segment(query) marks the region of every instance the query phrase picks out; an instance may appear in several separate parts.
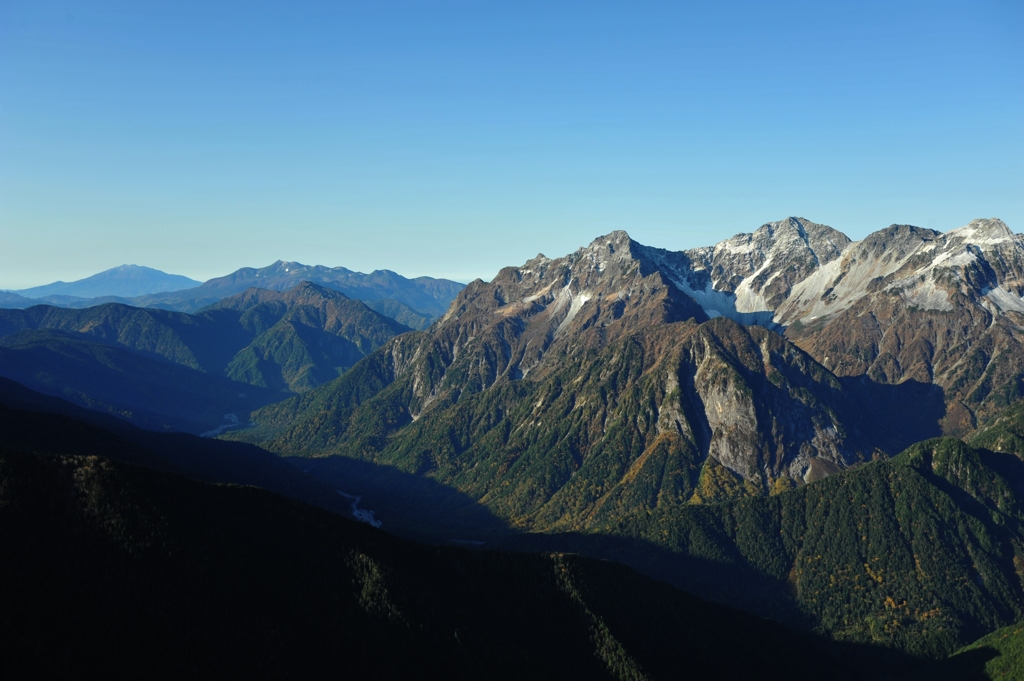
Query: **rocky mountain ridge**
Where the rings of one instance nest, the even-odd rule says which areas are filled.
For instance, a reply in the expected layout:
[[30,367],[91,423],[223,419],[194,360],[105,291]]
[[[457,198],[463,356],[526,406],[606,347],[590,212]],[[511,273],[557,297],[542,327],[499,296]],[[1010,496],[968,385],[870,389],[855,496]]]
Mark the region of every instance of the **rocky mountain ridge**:
[[[710,246],[676,253],[632,242],[625,232],[615,232],[560,260],[538,257],[521,267],[505,270],[494,280],[496,300],[509,302],[502,314],[522,317],[524,305],[531,307],[528,316],[544,313],[557,320],[563,334],[589,303],[592,314],[583,316],[606,329],[607,310],[630,300],[631,287],[622,285],[622,274],[638,272],[669,301],[678,314],[696,320],[724,316],[746,325],[761,325],[784,334],[838,376],[867,376],[878,383],[899,384],[908,380],[935,385],[945,391],[949,412],[942,426],[950,435],[968,432],[1024,392],[1018,377],[1024,370],[1020,337],[1024,315],[1024,241],[998,219],[977,220],[947,233],[896,224],[855,242],[833,228],[800,218],[789,218]],[[545,272],[567,268],[561,287]],[[607,276],[608,267],[623,270]],[[594,312],[604,304],[605,315]]]
[[[883,452],[865,409],[834,375],[776,332],[709,313],[674,281],[691,262],[689,256],[639,245],[624,232],[614,232],[560,259],[539,255],[518,268],[505,268],[490,282],[475,281],[459,294],[446,315],[427,332],[396,337],[338,380],[300,397],[256,412],[257,430],[239,435],[283,453],[305,455],[341,454],[428,475],[480,499],[515,524],[538,528],[585,527],[638,504],[654,508],[785,489],[867,461]],[[828,258],[828,245],[810,240]]]
[[[958,324],[964,337],[1000,334],[1016,342],[1018,316],[1024,313],[1024,241],[998,219],[978,220],[946,234],[898,224],[855,242],[836,230],[798,217],[764,225],[752,234],[742,234],[711,247],[674,252],[642,245],[616,231],[565,257],[553,260],[541,255],[518,268],[504,268],[491,283],[473,282],[442,319],[441,327],[464,324],[468,314],[479,327],[478,313],[490,307],[502,318],[517,319],[529,326],[530,348],[513,371],[526,375],[542,354],[582,318],[580,332],[593,327],[602,331],[587,334],[591,340],[608,341],[624,328],[637,325],[724,316],[746,325],[760,325],[783,333],[842,377],[870,373],[874,380],[893,384],[909,378],[950,388],[957,378],[933,371],[937,352],[955,337]],[[822,333],[840,316],[878,319],[871,311],[892,309],[895,314],[915,317],[945,313],[939,338],[931,339],[926,371],[872,371],[861,347],[838,347],[828,354],[830,332]],[[872,362],[885,354],[885,347],[869,348]],[[846,319],[839,328],[865,323]],[[939,369],[948,370],[942,357],[938,357]],[[887,323],[878,322],[882,336]],[[493,296],[478,293],[493,288]]]
[[[901,372],[841,371],[839,367],[882,356],[884,342],[867,355],[856,343],[856,321],[830,322],[844,315],[875,320],[872,308],[898,301],[906,323],[892,334],[928,331],[946,342],[917,343],[936,365],[956,354],[955,335],[1015,345],[1021,243],[999,220],[979,221],[947,234],[896,225],[855,243],[831,227],[792,217],[708,248],[676,253],[639,244],[622,231],[613,232],[562,258],[535,257],[520,267],[503,268],[491,282],[472,281],[427,334],[396,337],[352,373],[303,397],[256,413],[269,447],[292,454],[340,453],[436,475],[487,500],[516,497],[505,512],[524,522],[575,523],[598,512],[652,461],[681,473],[671,480],[655,475],[654,489],[674,489],[666,498],[686,502],[739,493],[766,493],[820,477],[908,446],[907,432],[923,438],[956,430],[955,413],[963,398],[964,371],[927,374]],[[989,395],[1006,393],[1021,352],[994,353],[981,357],[971,371],[993,384]],[[921,307],[933,293],[911,288],[923,281],[963,299],[952,310]],[[539,490],[533,477],[554,464],[561,469]],[[904,418],[884,431],[892,406]],[[808,304],[813,282],[829,284]],[[454,427],[460,444],[443,444]],[[565,451],[561,464],[553,463],[551,451]],[[612,443],[617,428],[626,439]],[[601,451],[618,460],[602,462]],[[847,346],[827,340],[839,336]]]

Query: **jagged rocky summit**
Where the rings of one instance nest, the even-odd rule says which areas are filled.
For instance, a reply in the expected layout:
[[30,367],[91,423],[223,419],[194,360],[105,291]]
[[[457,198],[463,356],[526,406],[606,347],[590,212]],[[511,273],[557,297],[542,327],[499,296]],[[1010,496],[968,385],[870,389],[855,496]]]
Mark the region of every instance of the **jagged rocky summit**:
[[[676,252],[640,245],[622,231],[613,232],[562,258],[535,257],[520,267],[506,267],[490,282],[472,281],[429,332],[396,337],[345,376],[304,396],[257,412],[263,444],[293,454],[341,454],[431,475],[482,500],[513,521],[542,527],[585,526],[636,500],[652,506],[767,493],[821,477],[901,449],[917,439],[973,425],[1015,388],[1017,327],[1021,243],[999,220],[978,221],[947,234],[896,225],[855,243],[829,226],[791,217],[710,247]],[[953,360],[975,347],[978,354],[967,366]]]
[[[601,284],[589,283],[607,267],[628,257],[645,276],[658,272],[671,300],[677,292],[688,296],[707,317],[725,316],[745,325],[759,325],[783,333],[838,376],[865,376],[880,383],[899,384],[909,380],[942,388],[948,407],[942,428],[950,434],[966,434],[1022,393],[1018,377],[1024,369],[1019,339],[1024,303],[1024,245],[999,219],[978,220],[947,233],[896,224],[855,243],[836,229],[800,218],[788,218],[709,247],[673,252],[642,246],[620,231],[597,240],[569,258],[577,269],[589,263],[594,274],[574,271],[549,315],[558,315],[559,304],[567,304],[566,325],[588,303],[607,302],[607,286],[616,286],[615,280],[604,277]],[[523,276],[526,283],[550,261],[540,257],[504,276]],[[621,302],[631,295],[628,287],[609,291]],[[689,300],[676,301],[675,310],[686,310]]]

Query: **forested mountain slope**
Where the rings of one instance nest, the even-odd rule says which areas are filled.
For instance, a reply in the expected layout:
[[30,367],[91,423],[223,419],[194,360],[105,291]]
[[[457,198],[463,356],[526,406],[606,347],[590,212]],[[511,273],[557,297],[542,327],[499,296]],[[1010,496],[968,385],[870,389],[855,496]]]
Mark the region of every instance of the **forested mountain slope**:
[[245,424],[251,410],[329,381],[389,339],[410,329],[337,292],[304,282],[287,292],[252,290],[227,299],[196,315],[113,304],[79,310],[39,306],[24,310],[0,310],[0,375],[25,383],[38,390],[71,399],[80,404],[123,416],[145,427],[203,433],[223,424],[227,414]]
[[947,676],[946,678],[1001,681],[1024,678],[1024,622],[1019,622],[996,631],[965,647],[949,660],[935,667],[934,674]]
[[210,486],[96,457],[37,455],[0,452],[0,575],[0,597],[6,605],[0,640],[4,669],[73,677],[104,674],[156,677],[316,677],[341,673],[370,678],[551,678],[670,679],[681,675],[851,679],[884,678],[911,668],[908,660],[869,649],[837,646],[730,609],[703,602],[616,565],[567,555],[524,555],[419,546],[254,488]]
[[944,656],[986,633],[1024,618],[1022,504],[1024,489],[1024,464],[1016,456],[973,449],[952,437],[923,442],[891,460],[875,462],[769,498],[754,498],[721,504],[635,510],[629,518],[596,519],[584,534],[522,535],[512,542],[521,548],[576,551],[621,562],[701,596],[822,632],[841,640],[871,642],[923,655]]
[[252,288],[243,293],[224,299],[199,314],[225,325],[235,323],[255,336],[248,345],[235,354],[224,370],[227,376],[251,384],[301,392],[331,380],[392,337],[411,329],[370,309],[360,301],[352,300],[340,293],[308,282],[303,282],[289,290],[282,292]]
[[[645,497],[644,503],[681,503],[766,493],[835,472],[938,432],[942,395],[911,384],[884,390],[870,381],[844,383],[780,335],[758,326],[745,327],[727,317],[709,320],[703,308],[663,273],[675,255],[641,246],[620,231],[558,261],[539,257],[520,268],[505,268],[491,284],[475,282],[462,292],[445,317],[427,334],[411,334],[392,341],[340,379],[297,399],[267,408],[253,417],[263,427],[245,436],[283,453],[312,455],[341,454],[431,475],[483,499],[501,504],[517,524],[585,523],[585,517],[623,494]],[[899,393],[905,410],[898,425],[882,411]]]
[[0,376],[19,382],[41,392],[63,398],[85,407],[120,417],[140,427],[157,431],[179,430],[198,434],[209,431],[225,421],[225,413],[245,422],[251,410],[277,400],[279,395],[271,390],[250,385],[167,361],[158,356],[132,351],[118,345],[99,342],[86,335],[46,329],[19,332],[0,338]]

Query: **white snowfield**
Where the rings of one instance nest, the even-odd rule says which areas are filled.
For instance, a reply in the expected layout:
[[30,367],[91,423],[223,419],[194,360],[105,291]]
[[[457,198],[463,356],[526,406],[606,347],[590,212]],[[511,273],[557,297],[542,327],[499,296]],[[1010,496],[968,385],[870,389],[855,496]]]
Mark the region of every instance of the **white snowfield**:
[[946,233],[904,225],[894,225],[855,242],[832,228],[797,217],[763,225],[753,233],[741,234],[712,246],[676,252],[640,245],[618,230],[563,258],[552,259],[539,255],[520,268],[510,268],[517,278],[515,299],[497,309],[496,314],[508,316],[531,306],[550,319],[555,336],[565,333],[588,304],[600,305],[635,296],[641,279],[657,272],[675,288],[689,296],[711,317],[725,316],[743,324],[780,329],[795,323],[836,316],[869,296],[898,296],[907,305],[923,310],[952,311],[951,295],[963,293],[994,315],[1024,312],[1024,242],[999,219],[980,219]]
[[[1024,263],[1023,240],[998,219],[978,220],[944,234],[929,230],[894,226],[856,242],[837,243],[837,239],[823,236],[818,240],[838,254],[828,259],[818,252],[807,233],[823,226],[792,218],[788,221],[769,223],[751,235],[740,235],[708,249],[698,249],[688,252],[705,259],[704,270],[717,266],[728,273],[728,264],[719,262],[723,255],[745,255],[750,262],[760,262],[756,269],[743,276],[733,293],[717,290],[717,284],[727,278],[719,275],[717,283],[709,279],[701,291],[688,284],[694,276],[666,267],[673,283],[696,300],[710,317],[727,316],[741,323],[783,327],[798,321],[804,322],[840,313],[875,292],[899,295],[909,305],[928,310],[947,311],[954,309],[949,296],[960,285],[966,286],[965,269],[992,261],[1020,266]],[[762,293],[794,260],[794,254],[806,255],[807,250],[818,263],[811,273],[793,284],[786,298],[774,310]],[[1024,313],[1024,298],[996,282],[979,290],[983,305],[995,315],[1011,311]]]
[[[851,307],[865,297],[877,291],[900,295],[907,304],[930,310],[947,311],[954,309],[948,296],[960,286],[967,284],[965,270],[973,265],[980,265],[989,261],[1024,263],[1024,249],[1019,238],[1000,220],[974,220],[967,226],[943,234],[926,230],[896,232],[886,249],[871,251],[878,240],[879,232],[860,242],[851,242],[837,259],[833,260],[793,287],[792,293],[776,312],[774,322],[784,325],[836,314]],[[998,284],[977,291],[994,305],[993,312],[1024,311],[1024,300]]]

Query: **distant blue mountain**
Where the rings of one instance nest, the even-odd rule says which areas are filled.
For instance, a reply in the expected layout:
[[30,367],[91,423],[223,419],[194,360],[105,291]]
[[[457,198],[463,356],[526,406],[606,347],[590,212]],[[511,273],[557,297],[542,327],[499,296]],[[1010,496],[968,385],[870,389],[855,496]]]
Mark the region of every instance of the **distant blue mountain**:
[[40,303],[33,299],[28,298],[9,291],[0,291],[0,308],[4,308],[23,309]]
[[376,270],[368,274],[353,271],[343,267],[309,266],[294,262],[278,261],[264,268],[243,268],[225,276],[214,278],[202,283],[149,268],[127,265],[72,283],[56,282],[48,285],[17,291],[0,291],[0,309],[22,309],[41,304],[79,309],[110,303],[183,312],[193,314],[228,297],[242,293],[252,287],[275,291],[286,291],[305,281],[340,292],[349,298],[364,302],[368,307],[413,329],[422,330],[447,311],[448,307],[465,285],[459,282],[428,277],[407,278],[388,270]]
[[68,283],[60,281],[45,285],[11,292],[27,298],[37,299],[49,296],[70,296],[80,298],[93,298],[107,296],[133,297],[163,292],[170,292],[197,287],[202,283],[181,275],[170,274],[148,267],[133,265],[122,265],[86,278]]

